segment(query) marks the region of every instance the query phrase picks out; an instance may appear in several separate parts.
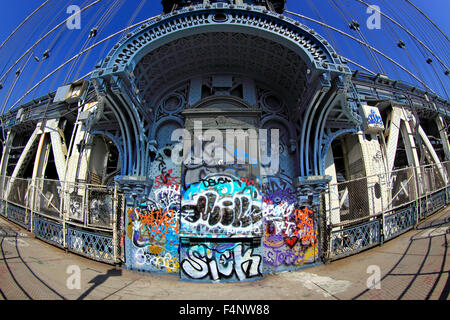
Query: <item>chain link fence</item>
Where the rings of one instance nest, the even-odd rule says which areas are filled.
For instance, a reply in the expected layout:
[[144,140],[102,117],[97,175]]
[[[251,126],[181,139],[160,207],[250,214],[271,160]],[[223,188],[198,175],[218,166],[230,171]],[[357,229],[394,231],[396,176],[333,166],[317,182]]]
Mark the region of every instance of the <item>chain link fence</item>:
[[63,186],[63,182],[55,180],[41,179],[34,180],[35,200],[34,210],[44,215],[60,220],[63,218],[62,208]]
[[449,180],[450,162],[414,167],[409,167],[385,173],[333,184],[329,184],[328,189],[324,196],[323,200],[326,216],[326,226],[323,230],[326,241],[324,255],[324,260],[332,260],[356,253],[395,237],[414,227],[420,219],[424,218],[440,209],[450,202],[450,184]]
[[[111,263],[115,263],[123,259],[122,238],[118,233],[123,232],[122,220],[124,207],[122,194],[118,194],[116,186],[105,186],[80,183],[66,182],[48,179],[33,179],[14,178],[2,176],[0,180],[0,203],[3,216],[25,227],[34,233],[36,237],[51,244],[100,261]],[[74,241],[75,234],[78,240]]]

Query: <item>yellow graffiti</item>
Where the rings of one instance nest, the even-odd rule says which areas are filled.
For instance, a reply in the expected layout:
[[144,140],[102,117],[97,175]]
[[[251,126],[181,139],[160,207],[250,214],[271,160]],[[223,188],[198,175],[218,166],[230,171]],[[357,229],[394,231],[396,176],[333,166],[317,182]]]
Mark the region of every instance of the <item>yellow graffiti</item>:
[[[307,247],[309,248],[301,247],[296,247],[293,249],[295,253],[295,255],[299,258],[293,263],[297,266],[301,266],[303,265],[311,258],[315,259],[318,253],[318,248],[314,246],[315,247]],[[302,251],[304,252],[299,252]]]

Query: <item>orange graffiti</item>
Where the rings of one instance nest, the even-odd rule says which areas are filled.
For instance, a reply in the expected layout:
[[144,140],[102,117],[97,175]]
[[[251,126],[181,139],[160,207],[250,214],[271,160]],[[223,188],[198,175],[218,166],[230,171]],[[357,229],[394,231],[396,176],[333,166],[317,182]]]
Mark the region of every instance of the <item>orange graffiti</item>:
[[143,213],[137,210],[136,211],[140,218],[141,223],[143,227],[146,227],[150,229],[154,228],[158,230],[157,232],[162,234],[161,230],[164,230],[166,233],[170,228],[177,234],[179,230],[179,222],[177,218],[176,214],[174,210],[168,210],[164,212],[160,209],[156,210],[153,210],[149,213],[143,209]]
[[302,209],[295,209],[295,217],[297,225],[297,229],[295,233],[296,237],[301,231],[301,239],[303,245],[316,245],[318,241],[316,235],[313,219],[313,211],[307,208]]

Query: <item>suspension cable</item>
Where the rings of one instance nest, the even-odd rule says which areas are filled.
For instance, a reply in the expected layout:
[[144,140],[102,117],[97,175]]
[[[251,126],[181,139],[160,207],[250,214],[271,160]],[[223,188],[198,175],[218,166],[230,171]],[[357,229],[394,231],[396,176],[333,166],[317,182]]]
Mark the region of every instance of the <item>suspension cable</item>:
[[[103,27],[103,23],[106,21],[108,16],[109,16],[119,0],[115,0],[113,4],[109,6],[108,10],[101,15],[99,20],[97,26],[99,29]],[[66,83],[70,78],[79,60],[80,59],[76,59],[71,65],[64,79],[63,83]],[[80,50],[83,51],[92,40],[94,38],[89,35],[87,39],[86,38]],[[97,16],[95,14],[89,22],[88,25],[90,30],[92,30],[92,28],[91,27],[95,25],[95,21],[97,20]],[[81,34],[80,37],[84,36],[84,34]],[[74,44],[76,45],[78,41]],[[98,11],[97,14],[99,13]]]
[[449,38],[447,36],[437,25],[434,21],[429,18],[421,9],[416,6],[409,0],[404,0],[412,6],[428,20],[437,30],[441,32],[444,37],[450,42]]
[[378,74],[365,67],[353,61],[346,57],[341,56],[343,59],[349,63],[354,65],[374,75],[376,75]]
[[[432,71],[426,68],[426,72],[429,77],[430,77],[430,81],[432,81],[435,86],[436,89],[440,84],[443,90],[443,92],[447,98],[449,97],[447,91],[444,86],[439,75],[436,71],[434,67],[434,66],[431,65],[432,69]],[[416,70],[419,75],[419,76],[424,82],[424,79],[421,72],[420,72],[419,68],[412,57],[411,56],[407,47],[403,47],[402,50],[403,49],[410,62]],[[413,41],[414,45],[418,50],[421,55],[426,59],[427,55],[423,52],[424,48],[419,45],[418,43]],[[389,31],[393,34],[394,34],[397,39],[401,39],[398,33],[388,24],[387,23],[388,28],[388,32]],[[435,80],[435,77],[438,79],[439,83],[437,84]],[[387,3],[386,2],[385,6],[387,9],[389,7]],[[434,77],[432,73],[434,73]]]
[[[80,56],[96,47],[101,44],[125,31],[127,31],[140,25],[148,22],[155,19],[162,15],[157,15],[125,28],[109,36],[94,44],[82,51],[81,51],[70,59],[66,61],[42,79],[29,90],[15,103],[9,108],[11,109],[18,105],[25,97],[35,89],[52,75],[58,71],[72,61],[76,59]],[[4,110],[0,113],[3,114]]]
[[43,3],[27,17],[20,23],[4,41],[0,45],[0,49],[4,46],[9,39],[22,27],[25,23],[50,1],[51,0],[48,0]]
[[365,45],[384,57],[385,58],[399,67],[410,75],[416,80],[423,85],[426,90],[429,90],[431,93],[436,94],[432,89],[428,87],[425,83],[410,71],[394,60],[379,50],[375,48],[369,44],[362,41],[341,30],[311,18],[305,16],[300,14],[289,11],[285,11],[286,13],[291,14],[321,25],[337,32],[357,42]]
[[[448,69],[448,68],[442,60],[427,46],[412,33],[407,29],[399,23],[391,18],[391,17],[385,14],[373,6],[372,9],[376,11],[389,20],[395,24],[407,33],[415,40],[418,42],[428,51],[441,63],[446,70]],[[365,6],[370,7],[370,5],[365,2],[361,0],[355,0],[362,4],[367,5]]]
[[[21,73],[17,74],[15,79],[10,89],[10,92],[5,101],[2,109],[3,111],[7,103],[8,102],[13,90],[17,84],[20,77],[22,76],[23,72],[19,72]],[[58,33],[57,37],[54,38],[52,42],[49,50],[52,50],[53,48],[59,40],[62,34],[63,30],[60,30]],[[25,65],[20,69],[19,70],[23,71],[30,58],[29,57]],[[83,5],[88,2],[89,1],[85,1],[84,3],[83,1]],[[35,55],[33,53],[29,56],[31,57],[31,55]],[[33,80],[36,74],[35,72],[35,74],[32,80]],[[52,22],[57,18],[55,17]],[[31,84],[28,85],[28,86],[29,87]],[[35,33],[37,31],[36,29]]]
[[[344,19],[348,25],[352,25],[351,24],[354,20],[351,14],[345,10],[345,6],[344,5],[342,11],[340,7],[335,1],[336,0],[331,0],[336,9],[344,16]],[[377,66],[378,69],[381,73],[386,74],[386,73],[381,63],[373,51],[368,49],[368,51],[373,60]],[[356,33],[358,34],[361,40],[367,43],[368,43],[367,39],[364,36],[358,26],[357,28],[355,28]],[[347,20],[347,15],[350,17],[351,23]],[[371,58],[367,59],[370,60],[370,59]]]
[[[116,5],[114,10],[104,22],[103,24],[104,26],[108,26],[111,22],[114,17],[119,13],[121,7],[125,4],[126,0],[120,0],[120,2]],[[78,70],[76,74],[75,73],[75,77],[76,79],[83,70],[82,69],[84,66],[88,58],[92,53],[92,51],[89,51],[84,57],[80,65],[78,66]],[[103,46],[103,51],[107,48],[109,48],[108,43],[107,41]],[[99,34],[100,34],[102,29],[100,26],[98,33]],[[98,56],[103,57],[103,53],[98,55]]]
[[[72,18],[71,16],[60,23],[52,29],[45,35],[42,37],[25,52],[6,72],[0,79],[0,83],[5,77],[18,63],[21,60],[43,40],[53,32],[56,30]],[[103,0],[96,0],[96,1],[85,7],[81,9],[80,9],[79,13],[83,12],[84,11],[98,3]]]

